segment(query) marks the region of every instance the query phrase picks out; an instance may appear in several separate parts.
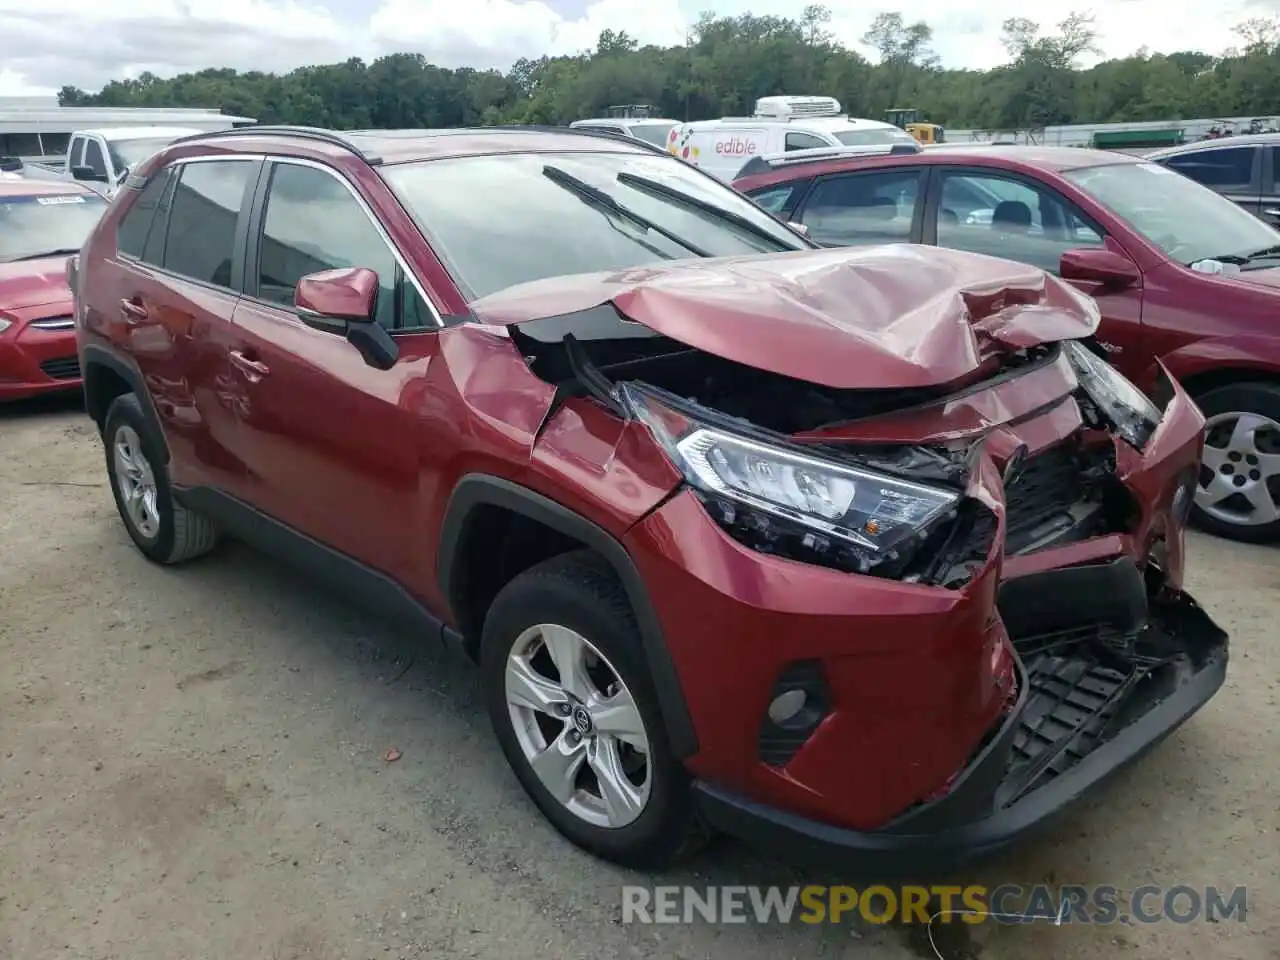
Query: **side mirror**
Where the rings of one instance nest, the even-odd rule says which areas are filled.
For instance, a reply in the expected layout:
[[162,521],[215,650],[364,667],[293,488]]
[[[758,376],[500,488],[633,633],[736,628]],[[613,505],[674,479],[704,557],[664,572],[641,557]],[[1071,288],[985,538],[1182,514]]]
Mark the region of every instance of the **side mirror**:
[[294,294],[294,307],[303,321],[316,328],[343,335],[360,353],[366,363],[378,369],[391,369],[398,357],[398,347],[395,341],[375,319],[380,279],[375,271],[361,267],[333,269],[305,275],[298,281]]
[[76,181],[87,182],[99,182],[103,183],[107,182],[106,174],[97,172],[92,167],[85,165],[76,165],[71,167],[72,176]]
[[1112,288],[1124,288],[1138,283],[1140,279],[1138,268],[1127,256],[1106,247],[1089,247],[1069,250],[1063,253],[1060,260],[1059,273],[1062,279],[1097,283]]
[[809,236],[809,230],[806,225],[796,222],[792,222],[788,221],[788,226],[795,231],[806,237]]

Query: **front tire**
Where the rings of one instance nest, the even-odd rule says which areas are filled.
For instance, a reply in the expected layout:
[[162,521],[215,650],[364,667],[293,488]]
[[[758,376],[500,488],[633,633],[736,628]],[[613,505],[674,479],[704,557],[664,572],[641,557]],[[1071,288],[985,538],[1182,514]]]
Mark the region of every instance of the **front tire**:
[[1206,419],[1206,437],[1192,520],[1199,528],[1222,537],[1242,542],[1265,543],[1280,539],[1280,387],[1266,383],[1239,383],[1213,389],[1197,397],[1197,403]]
[[134,394],[124,394],[113,401],[105,418],[103,436],[109,482],[121,519],[138,549],[150,560],[166,565],[184,562],[209,552],[217,544],[218,532],[212,521],[174,501],[163,454],[163,439],[158,435]]
[[584,550],[553,558],[517,576],[497,595],[485,619],[481,645],[482,684],[492,724],[506,758],[526,792],[556,829],[580,848],[611,862],[639,869],[662,868],[707,838],[696,821],[688,774],[673,757],[663,728],[657,695],[642,658],[638,628],[625,593],[611,569],[596,555]]

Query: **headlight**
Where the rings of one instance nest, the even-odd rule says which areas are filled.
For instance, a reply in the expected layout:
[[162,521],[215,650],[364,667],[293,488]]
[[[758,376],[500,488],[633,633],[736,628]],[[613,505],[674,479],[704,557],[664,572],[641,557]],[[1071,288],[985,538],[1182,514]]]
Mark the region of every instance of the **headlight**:
[[1065,344],[1069,359],[1085,392],[1106,418],[1110,420],[1116,434],[1138,449],[1143,447],[1162,418],[1162,413],[1137,387],[1104,360],[1098,357],[1081,343],[1073,341]]
[[12,322],[0,316],[0,335],[11,326]]
[[[854,549],[855,567],[863,573],[886,561],[899,560],[901,552],[917,544],[941,518],[953,515],[961,494],[808,454],[797,448],[757,439],[729,429],[702,422],[666,406],[631,384],[618,387],[622,401],[650,430],[689,483],[707,497],[729,501],[781,521],[782,526],[800,525],[805,546],[820,552],[832,542]],[[733,523],[733,516],[716,518]]]

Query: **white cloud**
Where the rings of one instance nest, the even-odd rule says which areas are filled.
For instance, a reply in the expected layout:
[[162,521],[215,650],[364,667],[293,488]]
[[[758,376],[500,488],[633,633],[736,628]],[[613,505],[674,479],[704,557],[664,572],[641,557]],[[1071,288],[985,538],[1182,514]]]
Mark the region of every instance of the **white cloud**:
[[[69,25],[66,12],[24,0],[0,0],[0,37],[4,37],[4,66],[0,70],[0,95],[46,92],[68,83],[94,90],[111,78],[136,76],[145,69],[163,75],[209,67],[274,70],[396,51],[415,51],[444,66],[504,67],[520,56],[568,53],[591,48],[602,28],[623,29],[643,43],[679,43],[699,9],[796,16],[802,4],[794,0],[577,0],[573,16],[556,12],[565,0],[335,0],[195,0],[114,0],[77,9]],[[935,27],[935,48],[948,66],[988,67],[1006,59],[999,41],[1000,22],[1011,16],[1029,15],[1050,27],[1082,4],[1066,0],[1048,0],[1033,8],[1008,0],[885,0],[877,7],[860,0],[827,0],[834,17],[830,26],[842,41],[854,47],[878,10],[899,10],[908,20],[923,19]],[[1165,52],[1192,47],[1216,54],[1236,42],[1230,26],[1249,17],[1273,14],[1280,0],[1225,0],[1217,5],[1195,0],[1108,0],[1096,9],[1100,45],[1107,56],[1125,56],[1143,46]],[[338,13],[352,3],[365,4],[362,12]]]

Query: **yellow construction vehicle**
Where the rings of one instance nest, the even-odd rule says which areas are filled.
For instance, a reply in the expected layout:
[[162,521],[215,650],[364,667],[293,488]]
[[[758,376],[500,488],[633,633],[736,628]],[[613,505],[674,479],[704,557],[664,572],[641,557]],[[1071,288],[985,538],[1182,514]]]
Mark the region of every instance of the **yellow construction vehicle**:
[[945,142],[945,131],[943,126],[937,124],[920,121],[920,110],[913,108],[894,108],[886,111],[884,120],[903,129],[919,142],[923,144],[936,144]]

